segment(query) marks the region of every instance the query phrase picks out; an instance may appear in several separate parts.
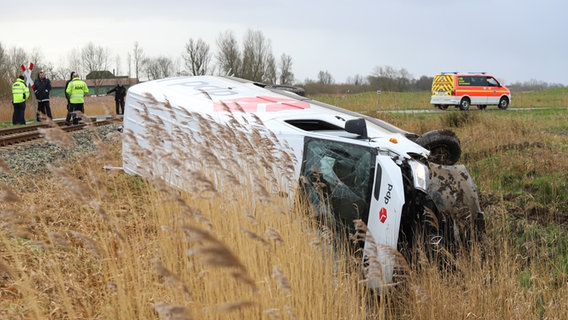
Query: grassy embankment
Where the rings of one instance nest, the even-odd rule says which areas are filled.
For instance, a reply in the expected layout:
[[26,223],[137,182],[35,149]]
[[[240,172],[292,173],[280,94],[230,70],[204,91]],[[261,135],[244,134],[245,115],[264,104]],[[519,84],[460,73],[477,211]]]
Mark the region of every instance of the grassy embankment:
[[[206,168],[194,173],[193,192],[183,193],[164,187],[157,181],[148,182],[119,172],[101,170],[102,165],[120,166],[120,136],[104,142],[96,155],[85,155],[77,167],[77,160],[57,165],[45,176],[15,176],[13,182],[1,185],[0,274],[0,318],[19,319],[99,318],[106,319],[169,319],[167,314],[176,319],[436,319],[568,319],[568,263],[566,223],[568,186],[568,118],[565,106],[553,109],[527,112],[492,111],[480,112],[450,112],[431,114],[377,114],[382,118],[407,130],[419,133],[434,129],[447,128],[454,130],[461,139],[464,151],[462,159],[474,177],[482,196],[487,223],[487,234],[483,245],[476,247],[471,255],[455,257],[456,272],[443,272],[425,260],[409,267],[406,282],[377,302],[365,291],[353,260],[328,246],[331,234],[317,231],[300,208],[290,207],[269,188],[275,182],[264,180],[270,153],[269,145],[253,150],[242,144],[240,151],[251,155],[246,167],[236,166],[223,157],[232,147],[219,141],[218,149],[196,144],[185,155],[185,160],[210,163],[209,169],[223,174],[211,175]],[[361,111],[368,105],[363,96],[343,99],[359,99],[360,103],[336,104]],[[103,109],[86,108],[89,115],[109,113]],[[184,165],[164,157],[175,166]],[[105,107],[112,110],[112,102]]]

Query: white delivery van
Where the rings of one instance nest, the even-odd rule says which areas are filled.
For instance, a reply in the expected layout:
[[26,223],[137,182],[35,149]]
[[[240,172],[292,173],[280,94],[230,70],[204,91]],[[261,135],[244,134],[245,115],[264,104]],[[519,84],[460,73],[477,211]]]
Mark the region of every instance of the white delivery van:
[[[474,184],[464,167],[455,163],[459,157],[459,142],[455,136],[441,132],[431,132],[420,137],[379,120],[315,101],[285,90],[237,78],[208,76],[170,78],[133,85],[128,91],[124,116],[123,165],[125,172],[146,177],[158,175],[178,188],[192,183],[182,171],[172,172],[170,164],[155,156],[156,150],[164,149],[173,152],[178,148],[190,148],[181,142],[174,145],[160,137],[177,133],[190,133],[190,139],[199,139],[205,143],[214,143],[210,124],[229,125],[240,134],[260,134],[276,146],[284,146],[281,151],[292,153],[293,184],[284,185],[285,193],[292,195],[299,193],[315,207],[333,215],[335,220],[351,233],[354,220],[359,219],[365,223],[374,242],[364,241],[364,257],[378,257],[375,267],[381,270],[369,279],[370,287],[379,287],[392,281],[393,267],[390,254],[380,249],[387,247],[397,251],[413,242],[415,230],[427,230],[429,245],[453,242],[452,234],[464,234],[455,230],[462,223],[467,234],[482,216]],[[431,212],[437,215],[438,225],[434,229],[429,222]],[[244,157],[242,153],[236,152],[225,157]],[[446,157],[433,158],[432,154],[443,155],[454,153]],[[438,164],[431,161],[445,159]],[[364,261],[372,267],[373,261]]]

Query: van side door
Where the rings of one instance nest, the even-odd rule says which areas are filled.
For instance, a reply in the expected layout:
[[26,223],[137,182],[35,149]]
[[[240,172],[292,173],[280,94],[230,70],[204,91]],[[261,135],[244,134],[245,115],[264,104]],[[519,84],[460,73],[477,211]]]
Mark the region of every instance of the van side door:
[[497,105],[499,102],[501,95],[502,91],[502,87],[500,83],[493,77],[491,76],[487,76],[486,78],[487,86],[486,90],[488,99],[487,104],[492,105]]
[[471,87],[470,87],[472,98],[471,105],[487,105],[487,96],[488,92],[486,77],[482,76],[474,75],[476,76],[470,76]]

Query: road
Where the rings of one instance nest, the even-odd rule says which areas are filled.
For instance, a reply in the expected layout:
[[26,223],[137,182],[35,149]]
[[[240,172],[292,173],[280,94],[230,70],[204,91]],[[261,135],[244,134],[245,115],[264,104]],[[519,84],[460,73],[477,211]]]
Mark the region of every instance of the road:
[[462,111],[456,108],[449,108],[446,110],[442,110],[433,107],[432,109],[416,109],[394,110],[380,110],[375,113],[436,113],[459,112],[497,112],[520,111],[529,111],[540,110],[555,109],[559,108],[546,108],[542,107],[528,108],[509,108],[506,110],[502,110],[497,108],[491,109],[480,110],[476,108],[472,108],[466,111]]

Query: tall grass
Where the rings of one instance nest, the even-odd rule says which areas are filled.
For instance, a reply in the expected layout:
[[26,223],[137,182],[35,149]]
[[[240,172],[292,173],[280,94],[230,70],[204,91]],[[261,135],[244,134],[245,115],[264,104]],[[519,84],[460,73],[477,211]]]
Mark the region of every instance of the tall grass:
[[[284,199],[276,183],[283,176],[271,174],[273,155],[270,148],[242,149],[252,153],[247,163],[233,164],[220,156],[232,147],[221,142],[219,151],[206,145],[178,149],[176,158],[161,150],[139,150],[149,156],[159,157],[173,168],[177,166],[192,177],[191,192],[170,188],[157,176],[146,179],[103,168],[121,166],[121,139],[130,139],[126,133],[92,139],[100,146],[97,152],[51,166],[49,174],[37,176],[15,171],[2,160],[0,170],[13,179],[0,185],[0,318],[13,319],[394,319],[568,319],[568,268],[567,235],[562,225],[536,224],[527,216],[531,211],[514,197],[515,193],[532,194],[506,185],[505,181],[517,181],[515,176],[502,180],[495,178],[521,170],[527,179],[555,174],[566,180],[567,146],[562,113],[544,113],[525,118],[507,114],[504,119],[488,112],[462,119],[451,119],[446,115],[390,115],[390,121],[410,131],[420,132],[445,127],[454,129],[464,144],[464,160],[483,195],[487,234],[468,255],[451,256],[440,253],[450,263],[447,269],[430,262],[419,249],[403,281],[379,296],[367,290],[357,262],[338,244],[330,228],[323,228],[305,214],[307,209]],[[201,170],[188,171],[181,160],[202,162]],[[557,215],[565,203],[555,197],[550,205]],[[191,143],[191,138],[183,133],[170,141]],[[559,197],[566,189],[555,179]],[[218,164],[226,169],[219,174]]]
[[[267,189],[264,175],[250,179],[245,166],[238,176],[214,175],[206,170],[192,173],[196,184],[190,193],[170,188],[157,177],[147,181],[115,171],[104,171],[103,165],[120,166],[120,141],[104,141],[98,153],[80,159],[81,166],[75,166],[76,161],[51,168],[51,173],[44,177],[15,177],[13,186],[3,185],[5,201],[2,205],[4,227],[1,232],[2,264],[3,279],[0,287],[5,298],[0,303],[0,315],[11,319],[80,318],[123,319],[210,319],[313,318],[334,318],[338,315],[351,316],[358,319],[375,318],[380,309],[365,301],[364,286],[350,259],[329,244],[334,239],[330,232],[321,234],[301,208],[295,207]],[[199,149],[182,150],[188,160],[204,155]],[[165,162],[171,161],[157,149],[153,156],[163,156]],[[265,172],[265,164],[257,163],[259,172]],[[236,169],[229,163],[225,163],[225,169]],[[214,156],[215,150],[207,156]]]

